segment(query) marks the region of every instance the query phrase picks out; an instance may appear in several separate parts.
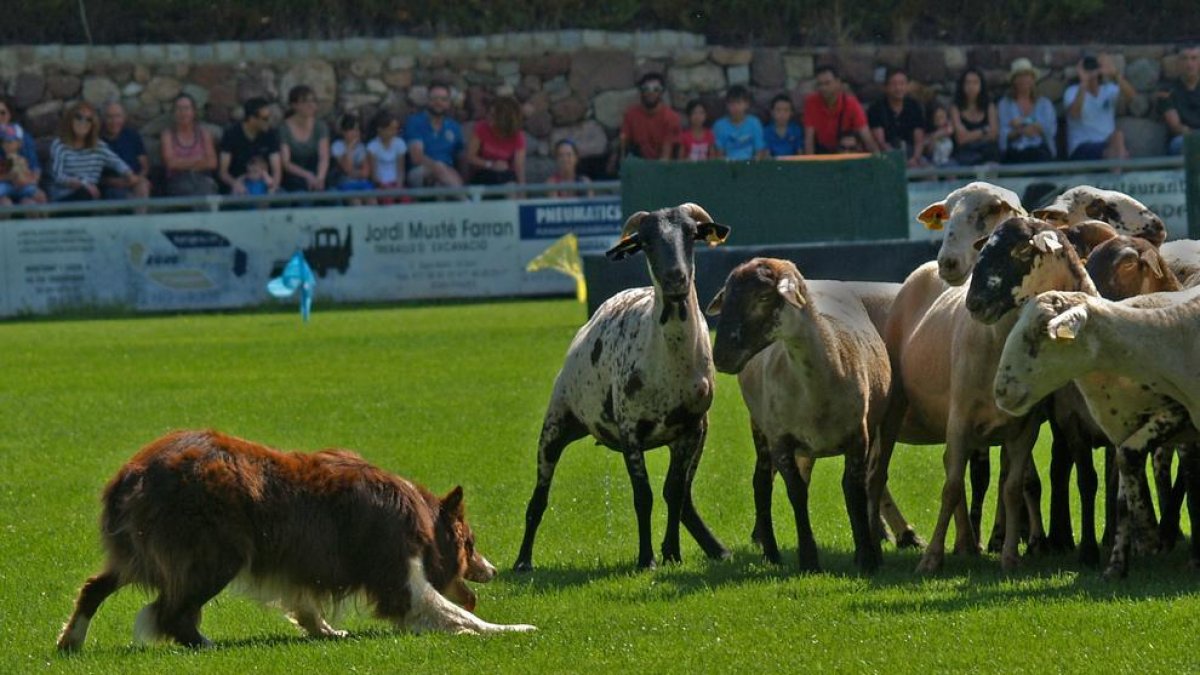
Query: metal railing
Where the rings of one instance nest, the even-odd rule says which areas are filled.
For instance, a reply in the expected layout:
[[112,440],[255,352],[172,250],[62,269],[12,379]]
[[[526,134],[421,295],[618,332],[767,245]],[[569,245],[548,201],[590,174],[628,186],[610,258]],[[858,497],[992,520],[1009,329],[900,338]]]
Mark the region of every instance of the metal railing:
[[1025,176],[1032,175],[1094,173],[1118,170],[1124,172],[1143,171],[1165,169],[1184,168],[1183,156],[1160,156],[1117,160],[1098,160],[1058,161],[1034,163],[1012,164],[987,163],[973,166],[931,167],[911,168],[906,171],[909,180],[974,178],[982,180],[1005,176]]
[[516,196],[536,197],[555,192],[592,192],[597,196],[619,194],[620,182],[615,180],[569,183],[543,183],[523,185],[511,184],[492,186],[468,185],[460,187],[397,188],[379,190],[279,193],[267,195],[210,195],[187,197],[153,197],[146,199],[107,199],[0,207],[0,217],[19,215],[56,217],[83,214],[180,211],[192,210],[211,211],[252,208],[258,206],[341,206],[352,200],[408,198],[414,200],[442,199],[446,198],[479,201],[489,197],[509,198]]

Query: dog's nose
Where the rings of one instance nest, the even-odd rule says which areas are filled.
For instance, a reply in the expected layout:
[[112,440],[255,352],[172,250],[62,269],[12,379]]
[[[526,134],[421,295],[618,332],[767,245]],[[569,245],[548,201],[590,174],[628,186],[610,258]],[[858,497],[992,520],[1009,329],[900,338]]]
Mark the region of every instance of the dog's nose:
[[487,559],[482,556],[479,556],[482,567],[482,577],[484,577],[480,580],[484,582],[489,581],[495,577],[497,573],[497,569]]

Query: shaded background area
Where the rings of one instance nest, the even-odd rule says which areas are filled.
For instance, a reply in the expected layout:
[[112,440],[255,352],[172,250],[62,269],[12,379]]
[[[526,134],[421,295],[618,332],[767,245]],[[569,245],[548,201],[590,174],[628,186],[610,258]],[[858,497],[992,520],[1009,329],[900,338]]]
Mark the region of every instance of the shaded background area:
[[328,2],[321,0],[150,0],[133,4],[114,0],[18,0],[6,4],[5,19],[0,25],[0,43],[91,43],[101,44],[299,38],[326,39],[356,36],[458,36],[534,30],[589,29],[630,31],[643,30],[681,30],[704,34],[710,42],[722,44],[800,45],[931,42],[1013,44],[1119,42],[1131,44],[1194,39],[1200,34],[1200,15],[1193,0],[1162,0],[1153,12],[1139,1],[1069,0],[609,0],[600,4],[589,0],[462,0],[439,4],[424,0],[368,0]]

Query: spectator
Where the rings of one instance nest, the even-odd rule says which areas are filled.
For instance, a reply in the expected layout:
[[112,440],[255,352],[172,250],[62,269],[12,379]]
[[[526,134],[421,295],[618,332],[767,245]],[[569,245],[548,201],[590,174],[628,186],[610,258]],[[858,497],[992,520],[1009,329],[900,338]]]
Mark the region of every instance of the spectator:
[[463,184],[462,171],[465,144],[462,127],[449,113],[451,106],[451,92],[448,84],[434,83],[429,87],[427,109],[410,116],[405,124],[404,137],[408,147],[410,168],[406,179],[411,187],[433,186],[459,187]]
[[248,161],[255,156],[265,157],[269,167],[273,190],[279,186],[282,176],[282,168],[278,136],[271,126],[271,115],[268,102],[264,98],[254,97],[243,103],[243,119],[229,127],[223,134],[220,145],[218,176],[224,190],[235,195],[247,195],[243,179]]
[[125,199],[131,196],[144,200],[150,196],[151,186],[148,176],[150,166],[148,157],[141,134],[126,125],[126,111],[119,102],[110,102],[105,107],[103,125],[99,136],[109,147],[133,172],[133,183],[129,178],[111,175],[108,171],[102,174],[101,186],[104,197],[108,199]]
[[29,204],[36,203],[37,187],[27,161],[21,154],[24,132],[17,124],[0,124],[0,177],[0,206],[9,206],[13,204]]
[[218,186],[212,175],[218,164],[216,149],[212,136],[204,126],[197,123],[197,110],[195,101],[188,93],[181,93],[175,98],[173,106],[173,124],[160,134],[160,145],[163,164],[166,174],[166,193],[171,196],[192,196],[217,194]]
[[875,141],[883,151],[899,149],[904,152],[908,166],[919,166],[923,161],[925,115],[920,104],[911,96],[908,76],[904,70],[893,68],[888,71],[885,82],[885,96],[871,105],[867,112],[868,122]]
[[[392,113],[383,109],[376,116],[374,122],[375,136],[367,145],[366,150],[371,168],[371,178],[376,189],[392,189],[404,186],[405,157],[407,148],[405,141],[399,137],[400,126],[398,118]],[[399,200],[392,196],[379,199],[382,204],[392,204]]]
[[953,105],[951,109],[951,119],[955,129],[955,144],[954,159],[960,165],[969,166],[998,161],[999,157],[997,110],[988,93],[986,83],[981,72],[975,68],[968,68],[958,79]]
[[817,91],[809,94],[804,103],[805,154],[832,154],[838,152],[838,140],[843,133],[850,132],[858,134],[864,147],[873,152],[878,152],[878,147],[868,128],[865,112],[855,96],[845,91],[843,83],[833,67],[826,65],[816,68]]
[[768,125],[764,131],[764,141],[770,156],[775,157],[796,155],[802,153],[804,149],[804,131],[794,120],[794,108],[791,98],[786,94],[779,94],[771,100],[771,112],[772,124]]
[[[1129,157],[1122,132],[1115,127],[1116,107],[1122,95],[1132,97],[1137,93],[1122,74],[1118,73],[1111,56],[1103,54],[1098,57],[1087,55],[1077,65],[1079,82],[1068,87],[1064,94],[1063,102],[1067,107],[1068,154],[1070,160],[1125,159]],[[1103,81],[1105,77],[1114,81]]]
[[57,136],[52,143],[50,176],[53,181],[50,190],[50,198],[55,201],[80,201],[101,199],[99,183],[103,171],[106,167],[125,179],[126,186],[131,187],[138,181],[129,167],[99,137],[100,123],[95,110],[89,103],[81,101],[69,106],[62,117]]
[[734,85],[728,89],[725,98],[727,115],[717,120],[712,129],[716,142],[717,155],[730,160],[743,160],[760,159],[766,157],[766,149],[761,121],[756,116],[747,114],[751,99],[750,91],[741,85]]
[[[548,178],[547,182],[552,184],[581,182],[590,183],[589,177],[577,173],[579,158],[577,147],[574,142],[569,139],[562,139],[555,144],[554,149],[556,164],[556,171]],[[558,198],[581,197],[594,197],[594,190],[559,190],[548,193],[549,197]]]
[[[42,174],[42,169],[32,134],[26,133],[16,119],[16,107],[10,98],[0,94],[0,124],[6,124],[13,125],[20,133],[22,142],[20,153],[28,167],[32,183],[35,187],[39,184]],[[46,195],[39,187],[33,199],[34,203],[45,203],[47,199]]]
[[925,153],[930,163],[937,167],[953,166],[954,162],[952,158],[954,147],[954,136],[955,130],[949,111],[944,105],[936,104],[930,112],[929,132],[926,137],[925,144]]
[[862,153],[864,150],[859,136],[853,132],[848,132],[843,134],[839,137],[838,144],[838,154],[851,154]]
[[1169,154],[1178,155],[1183,153],[1184,137],[1193,131],[1200,128],[1200,44],[1193,44],[1179,50],[1179,61],[1182,71],[1181,77],[1172,87],[1164,106],[1164,120],[1172,136],[1168,148]]
[[1028,58],[1021,57],[1013,61],[1010,70],[1010,92],[998,103],[998,120],[1000,131],[999,143],[1003,161],[1009,163],[1026,163],[1047,161],[1054,158],[1057,119],[1052,104],[1044,97],[1036,96],[1034,88],[1039,73]]
[[280,128],[280,157],[282,169],[282,188],[288,192],[324,191],[330,163],[330,134],[328,126],[325,122],[316,118],[317,102],[314,90],[306,85],[298,85],[291,88],[288,95],[289,111]]
[[266,195],[274,192],[277,187],[269,171],[267,159],[260,155],[250,157],[246,164],[246,170],[242,182],[248,195]]
[[703,103],[699,99],[694,99],[687,104],[686,111],[689,127],[680,132],[675,145],[678,145],[677,158],[690,161],[700,161],[709,159],[714,156],[716,142],[712,130],[707,127],[707,111]]
[[498,185],[512,183],[525,184],[525,172],[526,145],[522,127],[522,114],[519,102],[513,96],[501,96],[492,103],[487,118],[476,123],[473,134],[468,143],[467,160],[474,170],[470,183],[482,185]]
[[[670,159],[672,143],[679,135],[681,128],[679,117],[663,100],[664,82],[661,73],[645,73],[639,80],[640,102],[629,107],[625,113],[619,136],[619,157],[634,156],[646,159]],[[615,159],[611,168],[615,167]]]
[[[371,179],[372,168],[362,136],[360,119],[355,114],[344,114],[340,120],[338,127],[342,137],[332,143],[331,152],[334,162],[333,173],[336,177],[335,188],[340,191],[357,191],[374,189],[374,184]],[[350,205],[372,204],[376,203],[374,199],[351,199]]]

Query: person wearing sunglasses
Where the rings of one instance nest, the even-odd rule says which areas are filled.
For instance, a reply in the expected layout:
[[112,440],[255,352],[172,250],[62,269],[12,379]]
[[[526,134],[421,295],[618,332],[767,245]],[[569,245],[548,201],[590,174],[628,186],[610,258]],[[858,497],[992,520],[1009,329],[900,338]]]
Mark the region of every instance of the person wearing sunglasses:
[[243,105],[243,119],[229,127],[222,136],[218,160],[218,177],[224,192],[235,195],[246,195],[247,191],[244,181],[247,164],[252,157],[259,156],[267,158],[273,192],[282,182],[282,166],[279,138],[272,126],[272,119],[268,101],[259,97],[248,99]]
[[458,187],[463,184],[463,171],[465,167],[465,137],[461,126],[451,113],[452,102],[450,86],[436,81],[429,86],[426,109],[410,116],[406,121],[403,137],[408,147],[410,167],[406,179],[410,187],[437,186]]
[[662,74],[651,72],[644,75],[637,81],[641,100],[628,108],[624,116],[619,137],[619,157],[635,156],[647,159],[669,159],[674,143],[682,129],[679,115],[663,100],[664,80]]
[[60,122],[57,136],[52,143],[50,153],[50,176],[52,181],[49,192],[52,201],[83,201],[100,199],[102,195],[99,184],[102,173],[107,169],[116,175],[116,179],[130,189],[137,185],[140,179],[130,168],[100,137],[100,120],[94,107],[84,100],[68,106]]

